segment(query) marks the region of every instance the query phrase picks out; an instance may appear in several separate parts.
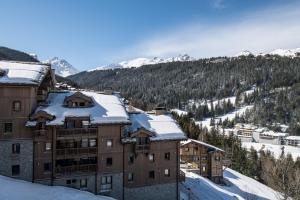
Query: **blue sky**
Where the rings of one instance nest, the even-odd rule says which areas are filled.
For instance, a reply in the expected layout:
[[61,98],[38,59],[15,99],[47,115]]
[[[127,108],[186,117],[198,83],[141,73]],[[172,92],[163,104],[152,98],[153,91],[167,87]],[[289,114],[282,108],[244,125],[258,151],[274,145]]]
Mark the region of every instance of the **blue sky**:
[[136,57],[167,57],[187,53],[197,58],[224,55],[233,55],[243,50],[249,50],[255,53],[268,51],[278,48],[293,48],[300,47],[300,2],[295,0],[47,0],[0,0],[0,46],[5,46],[31,53],[36,53],[41,61],[54,56],[62,57],[79,69],[83,70]]

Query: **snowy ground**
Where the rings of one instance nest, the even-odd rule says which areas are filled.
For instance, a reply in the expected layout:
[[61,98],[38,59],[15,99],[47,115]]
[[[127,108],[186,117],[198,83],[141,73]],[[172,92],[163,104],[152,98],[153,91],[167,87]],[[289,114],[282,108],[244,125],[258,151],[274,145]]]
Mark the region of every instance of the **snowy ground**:
[[[227,117],[229,120],[233,120],[237,114],[240,115],[244,114],[247,110],[249,110],[253,108],[253,105],[248,105],[250,106],[244,106],[240,108],[239,108],[232,112],[224,115],[223,116],[219,116],[215,118],[215,122],[217,123],[220,118],[223,122]],[[202,127],[207,127],[209,129],[211,128],[210,124],[211,118],[206,118],[205,120],[201,121],[196,121],[196,124],[202,125]]]
[[244,142],[242,142],[242,147],[247,148],[245,149],[249,150],[251,149],[251,145],[256,151],[260,151],[262,149],[266,151],[268,150],[273,153],[275,158],[278,158],[281,154],[282,151],[281,148],[284,147],[284,150],[285,154],[291,154],[294,160],[296,160],[298,156],[299,158],[300,156],[300,147],[296,147],[287,145],[277,145],[262,143]]
[[58,186],[47,186],[14,179],[2,176],[0,176],[0,199],[3,200],[113,200],[113,198],[101,196],[97,196],[91,193],[70,188]]
[[188,188],[190,188],[190,195],[191,199],[200,200],[228,200],[245,199],[268,200],[274,200],[278,199],[279,195],[276,191],[261,183],[260,183],[253,179],[243,175],[231,169],[228,168],[224,170],[224,178],[226,181],[226,186],[219,185],[215,184],[209,180],[196,174],[192,172],[186,172],[186,181],[181,184],[181,200],[188,200]]
[[171,112],[174,112],[178,114],[179,115],[187,115],[188,113],[188,112],[178,109],[172,109]]

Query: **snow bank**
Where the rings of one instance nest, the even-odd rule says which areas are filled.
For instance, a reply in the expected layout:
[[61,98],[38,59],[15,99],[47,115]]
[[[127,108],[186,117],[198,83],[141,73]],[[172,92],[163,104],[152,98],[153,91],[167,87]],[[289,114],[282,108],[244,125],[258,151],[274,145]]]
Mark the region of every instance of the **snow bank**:
[[0,199],[3,200],[113,200],[113,198],[101,196],[97,196],[89,192],[82,191],[70,188],[58,186],[47,186],[14,179],[2,176],[0,176]]
[[209,200],[223,200],[250,199],[265,200],[269,199],[271,200],[278,199],[279,193],[267,186],[253,179],[243,175],[231,169],[228,168],[224,170],[224,178],[228,184],[225,186],[218,185],[203,177],[192,172],[186,172],[186,181],[182,185],[181,191],[186,194],[182,194],[181,199],[187,199],[186,188],[190,188],[192,193],[196,198],[194,199]]

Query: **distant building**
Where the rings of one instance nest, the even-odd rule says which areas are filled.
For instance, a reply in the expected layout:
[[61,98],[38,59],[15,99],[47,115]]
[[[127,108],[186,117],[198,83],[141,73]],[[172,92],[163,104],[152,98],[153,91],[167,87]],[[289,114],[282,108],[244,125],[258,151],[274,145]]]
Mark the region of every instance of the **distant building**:
[[117,199],[179,199],[179,192],[178,185],[180,176],[179,171],[179,155],[180,141],[186,139],[185,135],[172,117],[165,112],[164,108],[160,107],[151,114],[138,110],[132,112],[128,110],[120,99],[119,94],[115,95],[111,90],[101,93],[82,91],[58,91],[54,89],[55,79],[51,66],[39,63],[31,63],[0,61],[0,103],[1,107],[0,118],[0,174],[20,179],[48,185],[57,185],[71,187],[113,197]]
[[255,142],[262,143],[272,144],[277,145],[284,145],[285,141],[285,137],[288,136],[288,133],[276,132],[269,130],[265,128],[259,128],[254,131],[253,135]]
[[296,146],[300,147],[300,136],[289,136],[285,138],[285,142],[287,146],[288,145]]
[[239,123],[235,125],[236,135],[237,135],[239,139],[240,138],[242,142],[252,142],[253,140],[253,134],[255,129],[257,129],[257,126],[249,124],[245,124]]
[[189,139],[189,140],[181,142],[180,153],[180,159],[185,162],[195,164],[195,165],[199,171],[198,171],[201,176],[206,177],[217,183],[218,183],[222,182],[223,178],[223,162],[225,154],[225,152],[221,149],[203,142],[197,140]]

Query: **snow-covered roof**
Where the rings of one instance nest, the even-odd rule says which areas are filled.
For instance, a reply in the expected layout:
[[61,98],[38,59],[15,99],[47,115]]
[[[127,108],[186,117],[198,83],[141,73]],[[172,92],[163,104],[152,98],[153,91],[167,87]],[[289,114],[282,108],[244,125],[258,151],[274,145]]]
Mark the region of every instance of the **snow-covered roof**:
[[264,135],[278,137],[283,137],[289,135],[286,133],[279,132],[269,131],[263,131],[265,132],[261,132],[260,135]]
[[181,142],[181,146],[191,143],[191,142],[199,144],[205,146],[209,148],[211,148],[215,150],[224,152],[225,151],[219,148],[204,142],[192,139],[187,139],[189,140],[183,141]]
[[[36,110],[35,114],[40,111],[44,111],[49,114],[55,116],[54,120],[50,121],[47,121],[46,125],[63,125],[66,117],[90,117],[90,124],[100,124],[123,123],[130,123],[127,113],[123,104],[118,97],[112,95],[108,95],[91,92],[81,91],[81,93],[87,96],[92,98],[94,106],[90,107],[76,108],[65,107],[64,102],[65,98],[70,96],[77,92],[74,91],[66,91],[62,92],[57,92],[49,93],[46,106],[39,106]],[[33,126],[36,124],[31,121],[27,122],[27,126]]]
[[183,140],[187,139],[184,133],[180,128],[174,119],[169,115],[156,115],[143,112],[140,113],[130,114],[130,119],[132,123],[128,128],[128,132],[133,133],[139,130],[140,129],[145,129],[150,132],[154,134],[154,136],[150,137],[151,142],[152,141],[167,140]]
[[289,136],[285,138],[288,140],[299,140],[300,142],[300,136]]
[[2,76],[0,76],[0,84],[13,84],[38,85],[43,79],[49,70],[50,66],[45,64],[39,63],[28,62],[10,61],[0,61],[0,69],[6,73]]

